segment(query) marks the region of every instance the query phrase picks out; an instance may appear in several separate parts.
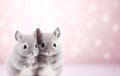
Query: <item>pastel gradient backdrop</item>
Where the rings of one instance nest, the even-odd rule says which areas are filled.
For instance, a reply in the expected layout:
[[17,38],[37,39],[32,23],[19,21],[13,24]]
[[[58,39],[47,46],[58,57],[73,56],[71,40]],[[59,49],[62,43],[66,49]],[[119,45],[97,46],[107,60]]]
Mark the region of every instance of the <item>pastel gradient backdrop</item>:
[[59,27],[61,31],[61,38],[59,39],[62,45],[62,50],[64,54],[64,58],[65,64],[108,64],[106,63],[113,64],[119,64],[120,62],[120,0],[0,0],[0,63],[5,63],[6,59],[12,50],[16,43],[14,36],[16,30],[18,30],[24,34],[28,34],[32,33],[35,29],[39,27],[42,31],[46,32],[50,32],[54,31],[57,27]]

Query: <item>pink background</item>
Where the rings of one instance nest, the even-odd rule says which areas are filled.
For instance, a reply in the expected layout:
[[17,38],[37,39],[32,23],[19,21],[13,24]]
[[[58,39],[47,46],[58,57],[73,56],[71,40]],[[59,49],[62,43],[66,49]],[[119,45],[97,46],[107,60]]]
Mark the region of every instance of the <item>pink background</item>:
[[14,36],[15,31],[18,30],[24,34],[28,33],[32,33],[35,29],[39,27],[42,31],[46,32],[50,32],[54,31],[58,26],[62,32],[61,36],[60,41],[62,45],[62,50],[64,54],[64,58],[65,64],[102,64],[106,63],[113,64],[119,64],[120,62],[120,10],[120,0],[0,0],[0,63],[5,63],[6,59],[12,50],[16,43]]

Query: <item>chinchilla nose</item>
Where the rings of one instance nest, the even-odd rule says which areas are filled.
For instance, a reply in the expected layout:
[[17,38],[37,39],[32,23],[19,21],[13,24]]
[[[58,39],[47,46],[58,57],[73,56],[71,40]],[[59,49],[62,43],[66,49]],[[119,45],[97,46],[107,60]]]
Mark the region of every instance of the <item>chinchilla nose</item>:
[[34,55],[34,50],[30,50],[31,54]]
[[33,56],[35,54],[32,52],[31,51],[30,56]]
[[47,51],[49,55],[50,51],[50,50]]
[[50,53],[50,51],[47,52]]

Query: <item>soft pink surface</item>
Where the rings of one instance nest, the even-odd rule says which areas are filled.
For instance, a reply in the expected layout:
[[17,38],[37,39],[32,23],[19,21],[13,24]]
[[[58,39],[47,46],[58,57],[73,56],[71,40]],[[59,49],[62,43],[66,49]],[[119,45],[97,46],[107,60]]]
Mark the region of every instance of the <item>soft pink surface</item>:
[[[80,65],[76,66],[65,66],[61,76],[120,76],[120,71],[119,73],[120,69],[120,65]],[[7,76],[6,72],[4,70],[4,66],[0,66],[0,76]]]

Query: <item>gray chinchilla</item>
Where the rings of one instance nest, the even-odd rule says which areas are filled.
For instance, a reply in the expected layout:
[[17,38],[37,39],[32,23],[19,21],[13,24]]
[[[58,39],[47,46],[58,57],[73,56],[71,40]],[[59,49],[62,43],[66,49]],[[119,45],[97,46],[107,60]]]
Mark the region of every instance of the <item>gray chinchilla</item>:
[[38,67],[38,59],[39,51],[37,43],[37,37],[36,39],[37,35],[37,31],[36,33],[35,31],[33,35],[23,35],[18,31],[16,31],[15,36],[16,41],[18,42],[15,47],[11,54],[10,55],[8,59],[6,65],[7,63],[6,69],[7,67],[7,72],[9,76],[35,76],[36,72],[35,72]]
[[60,36],[61,32],[60,34],[60,29],[58,28],[52,33],[42,33],[39,28],[35,31],[37,31],[37,40],[40,54],[39,55],[39,59],[38,57],[39,61],[38,76],[59,76],[61,72],[63,67],[61,66],[63,66],[62,57],[61,47],[59,42],[58,40]]

